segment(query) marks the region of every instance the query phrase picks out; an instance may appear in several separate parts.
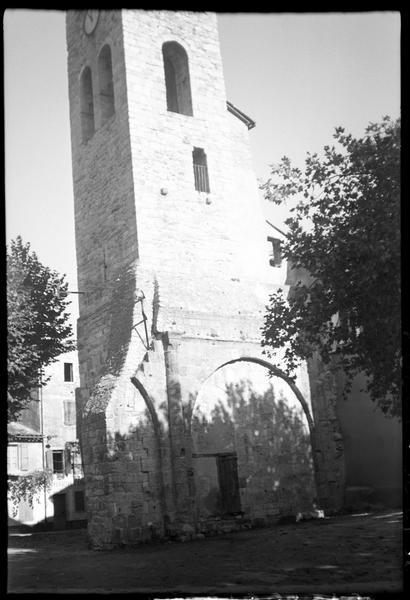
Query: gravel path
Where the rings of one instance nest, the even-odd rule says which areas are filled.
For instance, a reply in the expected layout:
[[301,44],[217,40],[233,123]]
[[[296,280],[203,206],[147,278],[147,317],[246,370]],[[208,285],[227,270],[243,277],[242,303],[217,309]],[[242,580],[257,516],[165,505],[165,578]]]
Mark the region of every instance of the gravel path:
[[117,550],[96,552],[88,549],[85,530],[18,535],[9,535],[8,592],[74,593],[121,592],[201,594],[233,593],[308,593],[363,594],[402,591],[402,513],[397,511],[386,512],[343,516],[260,529],[256,529],[188,542],[167,542]]

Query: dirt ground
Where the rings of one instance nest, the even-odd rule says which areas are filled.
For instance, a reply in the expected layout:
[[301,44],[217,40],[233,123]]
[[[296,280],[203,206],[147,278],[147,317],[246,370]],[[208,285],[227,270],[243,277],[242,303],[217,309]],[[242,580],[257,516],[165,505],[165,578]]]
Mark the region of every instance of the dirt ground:
[[29,534],[13,534],[9,536],[8,559],[8,593],[120,593],[129,592],[153,595],[158,594],[182,595],[273,594],[368,594],[397,593],[402,591],[402,513],[394,510],[328,518],[244,531],[188,542],[165,542],[109,551],[93,551],[88,548],[85,530]]

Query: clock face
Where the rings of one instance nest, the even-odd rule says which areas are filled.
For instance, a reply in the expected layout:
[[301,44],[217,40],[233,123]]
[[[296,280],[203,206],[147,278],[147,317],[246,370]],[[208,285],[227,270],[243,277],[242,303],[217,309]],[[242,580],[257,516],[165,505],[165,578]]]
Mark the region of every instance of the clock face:
[[99,15],[99,10],[95,9],[91,9],[86,11],[84,21],[84,30],[87,35],[90,35],[94,30],[97,24]]

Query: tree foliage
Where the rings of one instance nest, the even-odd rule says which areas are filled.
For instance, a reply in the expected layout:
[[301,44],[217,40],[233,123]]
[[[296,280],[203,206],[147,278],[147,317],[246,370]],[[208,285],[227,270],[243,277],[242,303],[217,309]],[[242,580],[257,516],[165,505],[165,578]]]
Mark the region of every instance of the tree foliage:
[[346,382],[345,394],[349,391],[354,376],[360,372],[366,375],[368,392],[385,414],[400,415],[401,361],[400,250],[400,121],[384,117],[381,123],[368,125],[364,137],[357,139],[340,127],[336,128],[334,136],[338,146],[325,146],[322,156],[307,153],[304,171],[294,167],[286,156],[272,171],[271,176],[262,187],[266,199],[278,204],[293,198],[295,203],[286,222],[289,232],[283,248],[283,253],[297,273],[304,273],[286,300],[282,289],[271,296],[263,330],[264,351],[271,357],[278,348],[284,348],[288,373],[292,373],[298,361],[308,359],[316,349],[324,362],[344,371]]
[[45,367],[56,360],[58,356],[75,348],[74,342],[71,338],[72,330],[69,320],[67,293],[67,285],[65,278],[41,263],[34,252],[30,252],[30,243],[25,243],[19,235],[7,250],[7,312],[8,340],[8,415],[9,421],[17,420],[21,412],[30,401],[30,393],[34,388],[45,384],[48,380],[44,374]]
[[8,491],[12,506],[12,516],[16,517],[18,513],[20,503],[26,501],[32,508],[35,497],[39,503],[40,501],[39,493],[44,490],[50,490],[52,485],[52,471],[46,470],[44,471],[36,471],[27,475],[21,476],[8,476]]

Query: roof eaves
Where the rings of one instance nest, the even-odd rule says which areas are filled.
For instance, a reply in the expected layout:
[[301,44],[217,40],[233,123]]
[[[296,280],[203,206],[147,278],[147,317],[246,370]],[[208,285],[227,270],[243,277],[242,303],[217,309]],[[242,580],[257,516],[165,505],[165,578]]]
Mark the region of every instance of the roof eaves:
[[21,433],[19,434],[13,433],[8,435],[8,441],[11,442],[25,442],[23,441],[32,442],[42,442],[43,436],[40,434],[29,434]]

